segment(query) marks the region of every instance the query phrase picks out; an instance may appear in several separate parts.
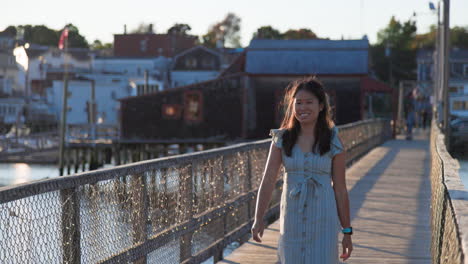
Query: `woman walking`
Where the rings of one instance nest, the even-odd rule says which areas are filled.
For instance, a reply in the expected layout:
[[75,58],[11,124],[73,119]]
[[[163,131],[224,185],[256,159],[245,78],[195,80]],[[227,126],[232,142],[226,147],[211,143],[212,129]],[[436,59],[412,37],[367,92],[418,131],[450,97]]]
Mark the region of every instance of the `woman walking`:
[[271,129],[272,142],[265,170],[259,190],[256,207],[255,220],[251,231],[255,241],[260,242],[264,229],[263,218],[271,198],[281,164],[283,164],[285,171],[280,210],[280,236],[278,244],[278,259],[283,264],[324,264],[339,263],[338,252],[338,233],[340,229],[340,222],[344,234],[342,244],[343,249],[341,257],[344,261],[350,257],[352,249],[349,203],[345,180],[345,156],[343,146],[338,136],[338,131],[331,119],[329,103],[322,84],[314,77],[294,81],[289,85],[285,96],[286,112],[280,129]]

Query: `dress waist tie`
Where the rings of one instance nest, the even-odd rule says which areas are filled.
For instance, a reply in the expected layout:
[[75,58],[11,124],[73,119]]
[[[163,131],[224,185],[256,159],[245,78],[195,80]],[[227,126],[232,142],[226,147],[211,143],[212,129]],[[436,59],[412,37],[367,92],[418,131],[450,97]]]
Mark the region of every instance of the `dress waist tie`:
[[[312,190],[313,196],[317,196],[316,195],[315,189],[323,185],[314,177],[318,177],[317,176],[312,174],[308,176],[301,179],[295,185],[291,190],[289,194],[291,198],[292,197],[297,196],[299,193],[299,213],[303,213],[305,204],[306,204],[306,200],[309,182],[313,187]],[[290,174],[299,174],[298,172],[293,172],[291,173],[287,173]],[[300,174],[304,174],[305,173],[300,172]]]

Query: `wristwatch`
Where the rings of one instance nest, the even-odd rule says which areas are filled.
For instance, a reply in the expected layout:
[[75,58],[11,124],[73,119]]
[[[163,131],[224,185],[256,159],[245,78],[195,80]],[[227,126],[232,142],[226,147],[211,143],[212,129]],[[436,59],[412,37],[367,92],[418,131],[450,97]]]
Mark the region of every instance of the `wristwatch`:
[[343,235],[344,234],[352,235],[353,234],[353,230],[352,227],[346,227],[348,228],[343,228],[342,231]]

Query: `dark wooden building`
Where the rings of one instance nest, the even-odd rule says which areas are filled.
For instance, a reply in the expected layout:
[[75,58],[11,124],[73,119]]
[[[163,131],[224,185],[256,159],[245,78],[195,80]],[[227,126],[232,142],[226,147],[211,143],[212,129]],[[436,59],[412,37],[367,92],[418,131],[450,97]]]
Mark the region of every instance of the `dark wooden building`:
[[123,140],[147,140],[209,138],[223,138],[229,140],[263,138],[267,136],[269,129],[279,127],[282,118],[281,103],[285,88],[291,80],[310,75],[317,75],[324,84],[335,114],[335,120],[338,125],[364,119],[366,108],[366,96],[371,93],[392,93],[388,86],[370,77],[368,73],[368,40],[344,41],[316,40],[296,41],[275,41],[253,40],[246,51],[228,68],[217,79],[161,92],[151,95],[121,99],[121,135]]
[[218,78],[221,71],[222,58],[222,54],[217,51],[201,46],[196,46],[180,53],[174,57],[174,59],[170,75],[171,87],[176,87],[188,85]]

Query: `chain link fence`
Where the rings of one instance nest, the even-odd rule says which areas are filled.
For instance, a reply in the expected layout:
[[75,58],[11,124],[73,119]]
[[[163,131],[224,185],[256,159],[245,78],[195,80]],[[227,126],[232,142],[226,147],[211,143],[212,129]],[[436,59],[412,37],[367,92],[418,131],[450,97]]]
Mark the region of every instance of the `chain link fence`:
[[[235,241],[243,242],[248,239],[254,214],[256,193],[262,177],[270,143],[270,139],[188,154],[139,162],[108,169],[89,172],[0,189],[0,263],[181,263],[200,263],[210,258],[214,261],[221,260],[224,247]],[[340,135],[347,150],[348,164],[375,146],[390,138],[391,130],[388,120],[369,120],[355,123],[340,127]],[[278,218],[282,179],[276,186],[266,218],[273,220]]]

